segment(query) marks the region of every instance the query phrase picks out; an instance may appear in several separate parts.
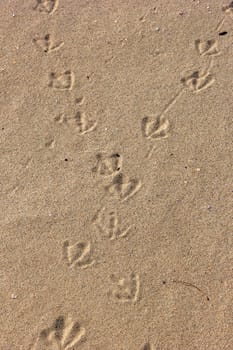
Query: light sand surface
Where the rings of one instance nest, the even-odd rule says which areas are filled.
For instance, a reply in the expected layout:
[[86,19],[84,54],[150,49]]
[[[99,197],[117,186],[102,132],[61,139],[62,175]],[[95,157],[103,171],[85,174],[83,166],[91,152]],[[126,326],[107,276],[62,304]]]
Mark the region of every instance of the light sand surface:
[[233,217],[232,213],[233,133],[233,3],[216,0],[92,0],[1,0],[0,5],[0,50],[1,164],[0,181],[1,185],[0,304],[0,350],[233,350]]

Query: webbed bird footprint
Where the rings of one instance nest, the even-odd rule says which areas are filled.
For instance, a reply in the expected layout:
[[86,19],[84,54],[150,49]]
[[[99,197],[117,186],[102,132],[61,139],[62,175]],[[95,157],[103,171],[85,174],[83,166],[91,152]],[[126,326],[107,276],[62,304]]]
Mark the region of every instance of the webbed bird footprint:
[[119,301],[125,303],[125,302],[129,302],[136,303],[138,299],[139,295],[140,287],[140,280],[139,275],[135,274],[136,273],[132,273],[127,277],[123,277],[119,279],[114,275],[110,276],[111,279],[114,284],[113,288],[110,291],[111,295]]
[[91,266],[95,263],[95,261],[92,256],[91,247],[91,246],[90,242],[78,242],[72,245],[70,245],[68,240],[66,240],[63,244],[63,256],[66,261],[68,266],[70,267],[77,266],[83,269],[87,268]]
[[194,71],[193,73],[181,79],[181,83],[182,82],[184,86],[186,86],[192,91],[196,93],[200,92],[205,89],[209,87],[213,84],[215,80],[212,75],[211,73],[207,72],[198,71]]
[[122,158],[119,153],[114,153],[110,155],[106,155],[101,153],[96,154],[97,162],[96,166],[92,168],[92,172],[95,172],[99,174],[99,175],[108,176],[113,175],[121,170],[122,170]]
[[106,235],[110,240],[114,240],[119,238],[123,238],[127,236],[132,226],[128,226],[123,229],[120,227],[121,223],[119,219],[118,214],[116,210],[108,210],[104,207],[97,211],[92,221],[96,226],[98,228],[99,232]]
[[60,74],[59,74],[52,72],[50,75],[49,87],[51,87],[57,90],[71,90],[73,86],[75,78],[73,71],[67,70],[64,73]]
[[94,120],[89,119],[84,112],[82,112],[78,111],[74,119],[77,126],[77,131],[82,135],[83,135],[92,131],[97,127],[97,122]]
[[164,116],[157,116],[153,117],[145,117],[142,119],[142,123],[141,125],[142,129],[142,133],[144,137],[158,140],[163,138],[167,138],[168,137],[169,127],[169,123],[168,119]]
[[230,4],[222,7],[222,11],[228,14],[233,14],[233,1],[231,1]]
[[43,13],[51,14],[57,9],[59,2],[59,0],[36,0],[36,4],[33,9]]
[[140,189],[142,185],[141,181],[138,179],[134,178],[130,178],[121,173],[119,174],[118,174],[113,178],[111,183],[107,186],[105,188],[109,194],[115,196],[119,199],[123,201],[124,201],[135,195]]
[[148,342],[145,344],[144,345],[141,349],[142,350],[153,350],[154,349],[150,343],[151,342]]
[[59,316],[54,322],[51,327],[45,329],[41,331],[39,337],[33,345],[31,350],[66,350],[76,349],[76,346],[80,344],[85,341],[85,336],[86,332],[85,328],[81,326],[79,322],[75,321],[74,323],[70,317],[65,318],[64,316]]
[[220,52],[218,48],[218,44],[217,40],[213,39],[205,40],[207,41],[202,41],[199,39],[198,38],[195,42],[195,47],[200,56],[215,56],[220,54]]
[[38,37],[33,39],[33,43],[34,43],[45,52],[47,53],[51,52],[55,50],[57,50],[64,45],[64,42],[61,42],[57,44],[53,44],[53,42],[50,34],[47,34],[43,37]]

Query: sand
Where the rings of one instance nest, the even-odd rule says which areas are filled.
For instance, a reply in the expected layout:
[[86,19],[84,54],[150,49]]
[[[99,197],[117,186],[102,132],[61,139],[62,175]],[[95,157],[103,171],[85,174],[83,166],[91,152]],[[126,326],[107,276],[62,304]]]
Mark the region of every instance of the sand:
[[233,155],[232,148],[233,4],[216,0],[128,0],[97,0],[9,0],[0,2],[0,35],[1,170],[0,321],[0,350],[233,350],[233,292],[232,183]]

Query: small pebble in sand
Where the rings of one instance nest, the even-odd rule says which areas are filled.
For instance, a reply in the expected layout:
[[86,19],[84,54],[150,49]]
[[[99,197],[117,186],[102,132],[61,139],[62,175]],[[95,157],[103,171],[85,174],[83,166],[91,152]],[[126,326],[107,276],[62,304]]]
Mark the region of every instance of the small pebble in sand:
[[207,207],[208,210],[211,210],[212,208],[211,204],[210,206],[209,204]]
[[16,299],[17,297],[17,295],[13,294],[11,294],[11,299]]
[[157,27],[156,26],[155,31],[159,32],[161,30],[159,29],[161,28]]

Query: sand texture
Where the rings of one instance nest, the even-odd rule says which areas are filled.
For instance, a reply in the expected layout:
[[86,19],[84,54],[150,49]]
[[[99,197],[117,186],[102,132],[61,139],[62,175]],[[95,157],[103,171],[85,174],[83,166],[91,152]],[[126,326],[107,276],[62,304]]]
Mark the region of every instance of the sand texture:
[[0,273],[0,350],[233,350],[233,148],[233,5],[230,1],[208,0],[1,0],[0,5],[0,144],[1,148]]

